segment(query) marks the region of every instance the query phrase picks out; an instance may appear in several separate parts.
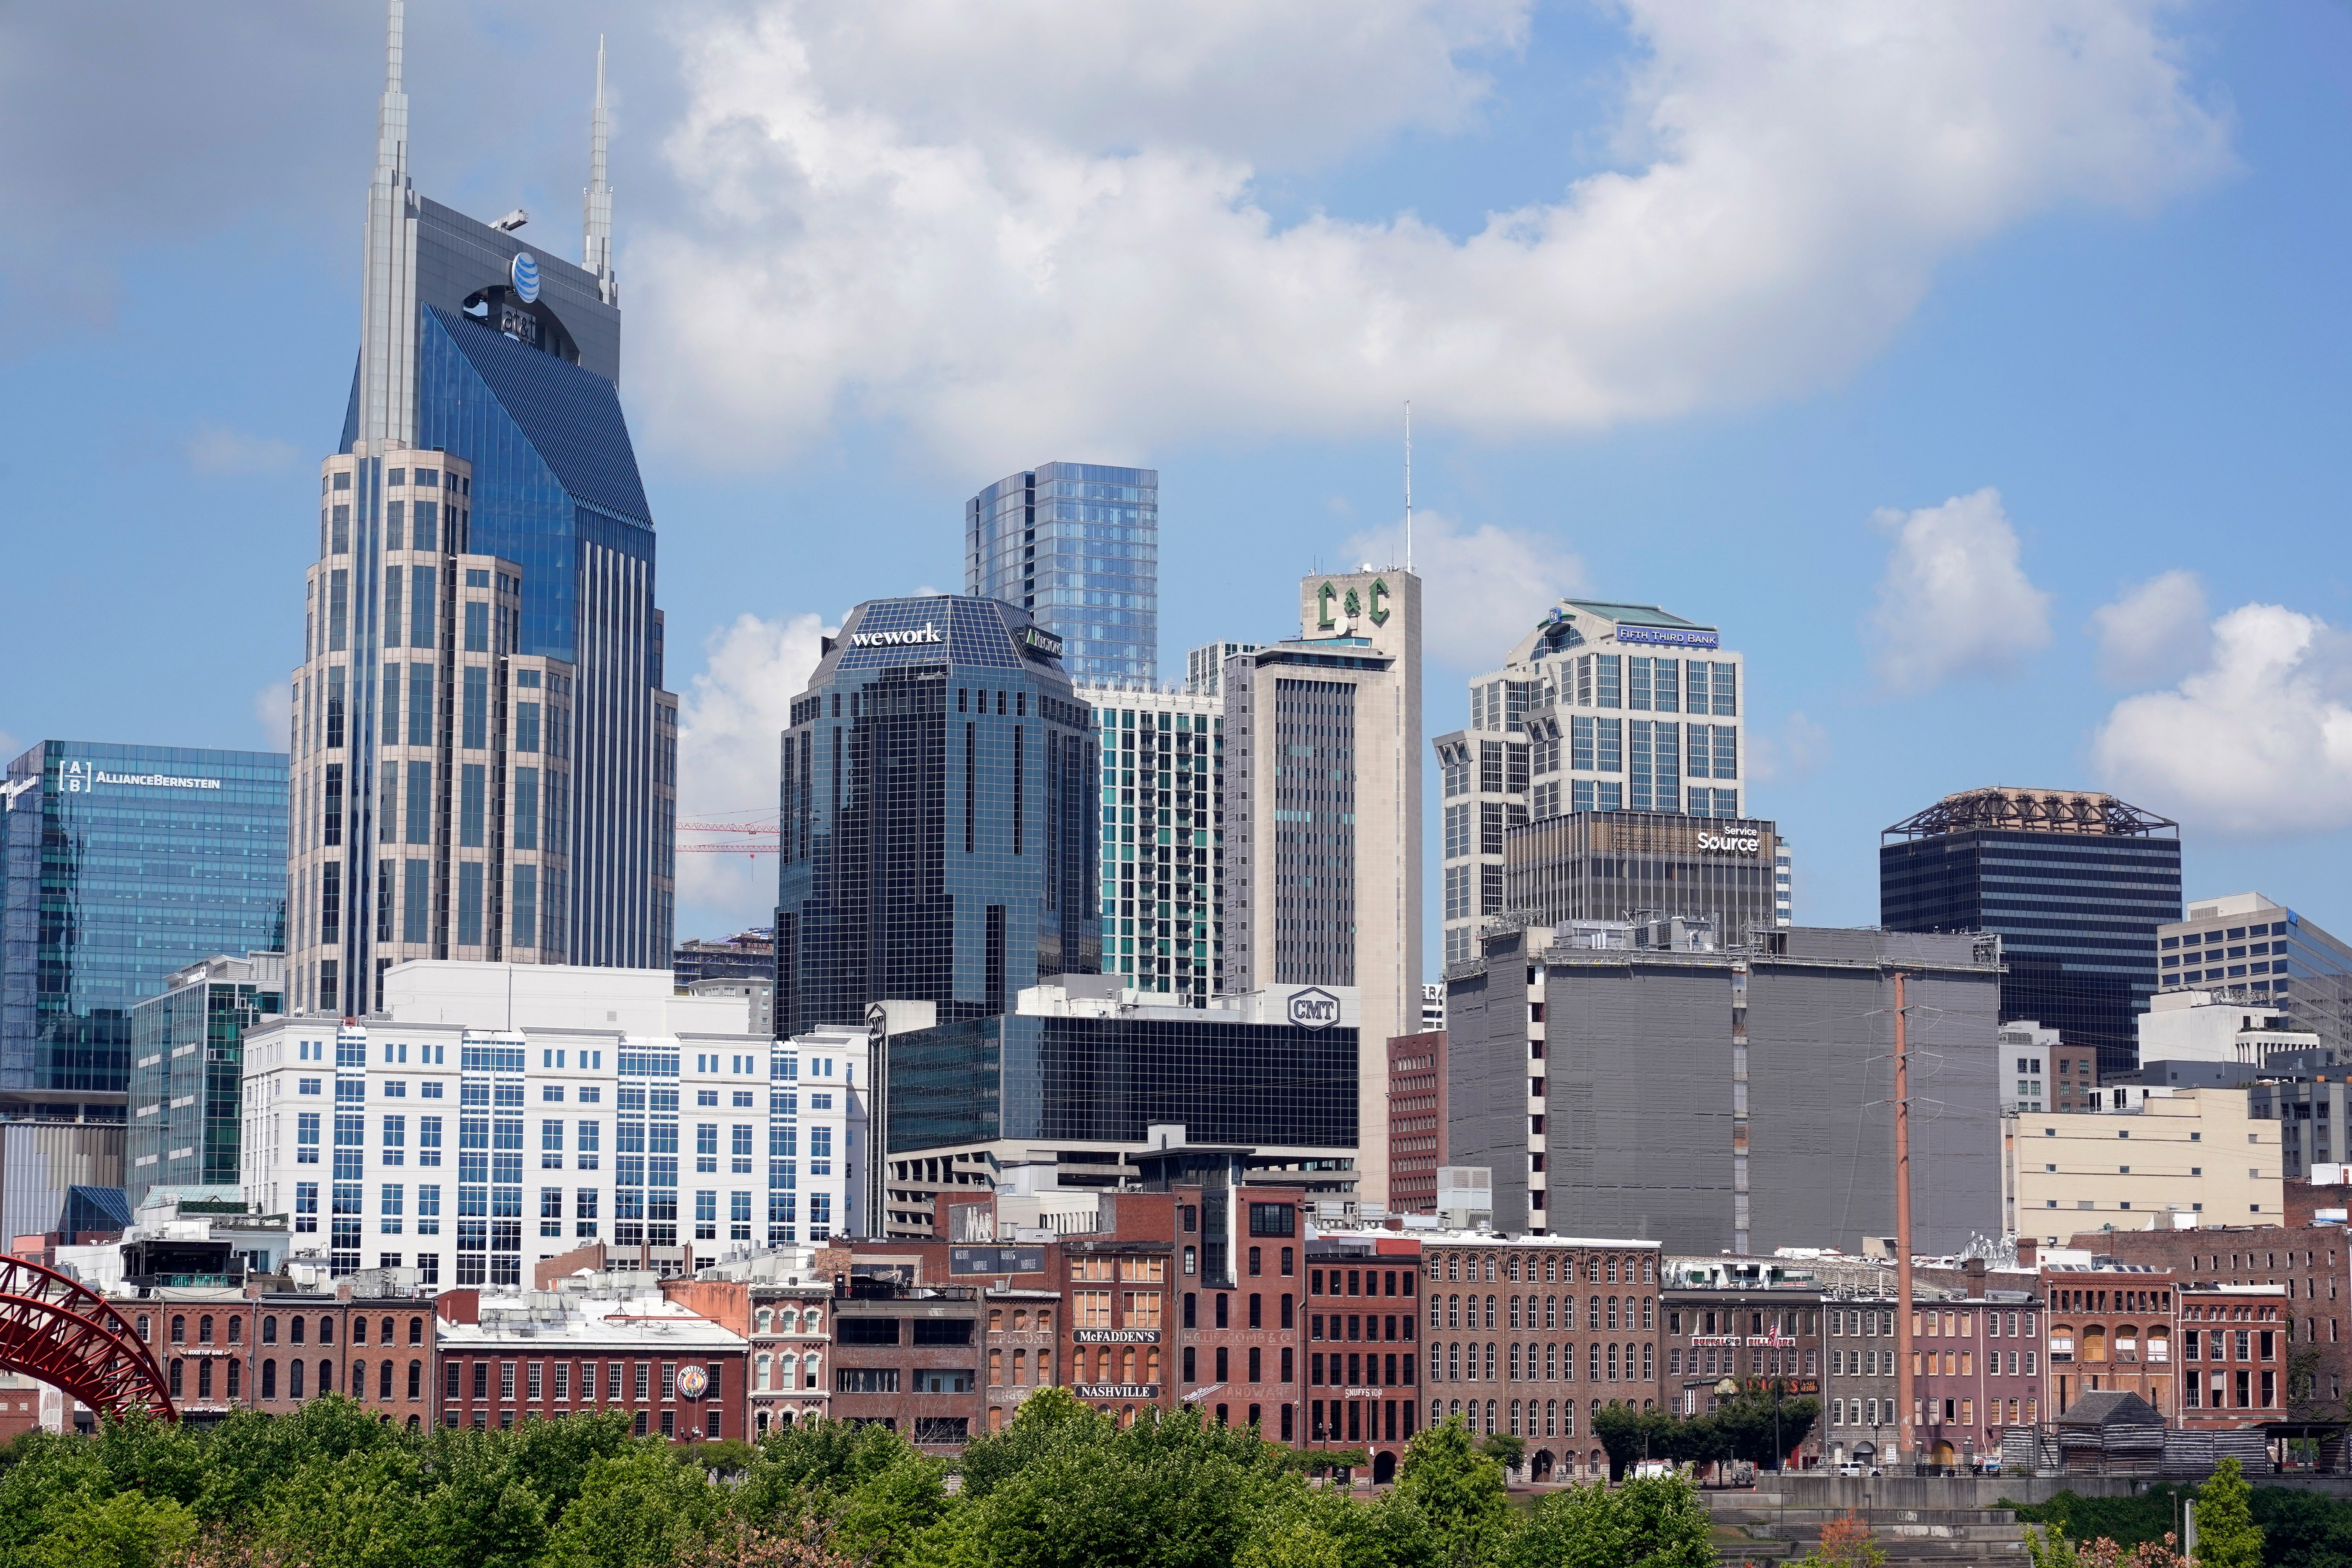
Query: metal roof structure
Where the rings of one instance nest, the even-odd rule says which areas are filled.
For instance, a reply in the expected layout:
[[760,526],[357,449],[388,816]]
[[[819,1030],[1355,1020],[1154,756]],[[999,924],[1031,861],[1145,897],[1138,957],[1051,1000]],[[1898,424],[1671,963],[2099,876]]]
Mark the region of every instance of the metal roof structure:
[[1882,830],[1882,838],[1916,839],[1972,831],[2000,830],[2097,837],[2178,837],[2179,824],[2102,793],[1994,786],[1947,795],[1931,806]]

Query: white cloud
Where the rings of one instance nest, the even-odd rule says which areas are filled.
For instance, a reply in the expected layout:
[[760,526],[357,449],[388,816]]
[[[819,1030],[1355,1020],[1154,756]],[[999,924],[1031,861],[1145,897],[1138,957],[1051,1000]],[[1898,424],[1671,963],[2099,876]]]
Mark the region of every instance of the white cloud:
[[183,452],[193,472],[205,476],[242,476],[280,472],[291,467],[300,455],[293,443],[207,424],[200,426],[182,442]]
[[2088,627],[2099,645],[2099,667],[2101,678],[2118,687],[2143,687],[2179,678],[2200,665],[2210,647],[2207,598],[2201,584],[2194,573],[2175,569],[2130,588],[2112,603],[2094,610]]
[[[773,823],[777,807],[779,751],[792,700],[803,690],[821,654],[820,638],[831,629],[814,613],[773,622],[746,613],[706,639],[706,668],[695,676],[684,698],[679,731],[678,819]],[[677,858],[679,901],[746,925],[765,923],[773,911],[777,862],[772,855],[747,856],[691,853]],[[708,841],[726,836],[681,833],[681,842]]]
[[645,335],[673,349],[637,383],[664,437],[729,462],[763,462],[846,416],[888,418],[959,464],[1039,444],[1139,452],[1200,433],[1349,434],[1388,421],[1409,395],[1430,419],[1490,434],[1559,431],[1780,397],[1833,381],[1879,348],[1914,309],[1941,262],[2022,218],[2072,203],[2142,212],[2228,165],[2226,125],[2189,95],[2157,7],[2133,0],[1958,0],[1893,7],[1867,0],[1801,6],[1626,0],[1639,61],[1625,79],[1617,170],[1546,188],[1459,240],[1407,212],[1368,223],[1318,213],[1282,227],[1260,200],[1261,172],[1374,150],[1403,126],[1449,131],[1475,118],[1487,84],[1464,59],[1518,44],[1530,23],[1520,3],[1157,5],[1023,0],[1018,17],[948,4],[838,8],[774,0],[754,11],[700,12],[677,27],[688,105],[665,149],[694,217],[636,231],[625,258]]
[[[1417,510],[1414,515],[1413,565],[1423,584],[1423,618],[1424,656],[1433,663],[1471,674],[1489,669],[1563,595],[1588,588],[1584,564],[1579,555],[1540,533],[1507,530],[1490,523],[1470,528],[1442,513]],[[1402,521],[1392,526],[1351,536],[1341,551],[1346,562],[1369,561],[1384,565],[1404,560]]]
[[2213,622],[2210,659],[2172,689],[2133,696],[2117,702],[2094,740],[2094,754],[2108,786],[2147,808],[2222,834],[2259,836],[2331,831],[2352,825],[2352,640],[2316,618],[2272,605],[2249,603]]
[[1873,516],[1872,524],[1894,540],[1865,633],[1881,685],[1894,694],[1917,693],[1960,675],[2005,676],[2014,672],[2021,657],[2050,643],[2049,595],[2033,586],[2019,564],[2020,545],[1996,489],[1990,488],[1910,512],[1884,509]]
[[1753,781],[1768,783],[1793,783],[1818,772],[1830,759],[1833,749],[1828,730],[1801,711],[1793,711],[1777,734],[1752,724],[1748,735],[1748,773]]
[[279,681],[265,686],[253,694],[250,711],[265,737],[267,749],[273,751],[286,750],[289,746],[292,708],[290,688],[289,682]]

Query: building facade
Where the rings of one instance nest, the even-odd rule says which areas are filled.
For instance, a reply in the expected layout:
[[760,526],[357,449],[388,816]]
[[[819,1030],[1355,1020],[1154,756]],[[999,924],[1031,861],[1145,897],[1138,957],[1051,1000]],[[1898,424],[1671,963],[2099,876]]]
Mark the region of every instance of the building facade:
[[255,953],[245,958],[214,957],[173,974],[162,994],[142,1000],[132,1010],[133,1053],[125,1155],[125,1194],[134,1209],[154,1186],[238,1188],[241,1182],[242,1064],[244,1033],[269,1016],[283,1014],[284,954]]
[[1394,1037],[1388,1042],[1389,1193],[1387,1203],[1391,1212],[1435,1214],[1438,1203],[1438,1169],[1447,1164],[1446,1036],[1443,1030]]
[[782,742],[776,1016],[782,1032],[863,1025],[869,1004],[887,999],[930,1003],[943,1020],[1000,1014],[1042,976],[1096,973],[1101,961],[1097,884],[1096,748],[1091,710],[1077,701],[1059,662],[1063,644],[1017,608],[992,599],[942,597],[872,601],[854,608],[793,708]]
[[2135,1021],[2157,986],[2158,928],[2180,919],[2180,846],[2177,825],[2105,795],[2003,787],[1958,793],[1883,831],[1880,852],[1881,921],[1889,931],[1996,932],[2003,941],[2000,1021],[2029,1019],[2059,1031],[2063,1044],[2094,1050],[2102,1081],[2136,1068]]
[[425,1287],[520,1288],[535,1264],[600,1241],[615,1265],[673,1274],[731,1250],[821,1240],[858,1227],[866,1152],[862,1033],[775,1042],[749,1032],[740,1001],[674,995],[668,972],[424,963],[401,966],[387,978],[387,1013],[336,1027],[301,1017],[266,1021],[246,1036],[242,1184],[259,1211],[292,1215],[296,1252],[341,1275],[364,1268],[411,1268]]
[[286,933],[287,759],[281,754],[47,740],[11,761],[0,796],[0,1118],[121,1122],[130,1082],[133,1006],[162,991],[174,972],[214,954],[282,950]]
[[1505,838],[1506,908],[1514,919],[1539,925],[1666,918],[1706,922],[1723,945],[1745,945],[1754,932],[1780,925],[1771,873],[1778,843],[1776,825],[1768,821],[1711,819],[1690,815],[1594,811],[1547,817],[1511,830]]
[[1200,1007],[1224,990],[1224,761],[1222,699],[1180,689],[1079,682],[1076,696],[1092,708],[1100,769],[1101,968],[1130,989],[1172,996],[1182,1004]]
[[1360,1187],[1357,995],[1344,989],[1304,987],[1223,1000],[1209,1008],[1156,1005],[1104,976],[1096,987],[1076,980],[1023,992],[1013,1012],[889,1034],[885,1071],[885,1153],[892,1167],[889,1205],[908,1227],[930,1233],[937,1194],[960,1184],[960,1173],[985,1181],[1014,1167],[1034,1166],[1070,1182],[1132,1178],[1129,1155],[1167,1142],[1249,1150],[1258,1169],[1294,1169],[1324,1191],[1354,1193]]
[[362,349],[339,451],[321,463],[317,558],[307,570],[301,657],[292,674],[292,801],[288,879],[290,1008],[334,1017],[376,1011],[383,972],[412,958],[649,968],[670,961],[674,922],[676,698],[663,689],[663,620],[656,605],[653,523],[618,399],[620,318],[612,272],[601,79],[593,133],[584,267],[535,255],[510,229],[483,225],[419,195],[408,183],[402,9],[394,7],[364,247]]
[[2136,1024],[2140,1063],[2144,1070],[2163,1064],[2221,1064],[2246,1068],[2246,1079],[2271,1067],[2279,1053],[2296,1053],[2277,1064],[2280,1068],[2333,1060],[2333,1053],[2315,1030],[2299,1027],[2294,1015],[2280,1010],[2280,1002],[2242,985],[2159,989]]
[[[1822,1287],[1802,1272],[1764,1258],[1668,1258],[1663,1300],[1665,1335],[1664,1388],[1667,1407],[1686,1415],[1712,1411],[1722,1402],[1721,1383],[1729,1378],[1744,1392],[1787,1398],[1821,1397],[1823,1391],[1825,1326]],[[1829,1432],[1827,1400],[1822,1399],[1822,1415],[1801,1437],[1792,1434],[1783,1460],[1790,1468],[1811,1468],[1821,1464]]]
[[1018,606],[1063,640],[1067,671],[1078,680],[1158,682],[1157,616],[1158,478],[1156,470],[1077,463],[1051,463],[997,480],[966,503],[966,592]]
[[746,1339],[658,1294],[502,1298],[470,1289],[450,1289],[436,1298],[439,1419],[445,1426],[511,1429],[520,1424],[581,1413],[623,1413],[635,1434],[686,1442],[750,1437],[746,1373],[748,1346]]
[[1774,924],[1781,926],[1794,925],[1792,852],[1788,841],[1776,835],[1773,870],[1775,914]]
[[1230,993],[1306,986],[1354,988],[1361,1003],[1357,1118],[1363,1198],[1381,1200],[1386,1179],[1385,1040],[1413,1031],[1420,1020],[1422,970],[1421,581],[1408,572],[1370,572],[1302,579],[1298,638],[1234,656],[1223,672],[1228,765],[1225,989]]
[[[1507,889],[1507,841],[1513,827],[1568,814],[1599,812],[1740,818],[1739,767],[1745,749],[1740,695],[1745,686],[1743,656],[1722,650],[1719,632],[1654,606],[1565,599],[1512,648],[1500,668],[1471,681],[1471,725],[1434,741],[1444,778],[1444,927],[1446,965],[1475,958],[1478,931],[1514,906]],[[1672,914],[1697,912],[1614,890],[1601,905],[1556,918],[1631,919],[1639,911]],[[1771,880],[1759,876],[1756,888],[1767,924],[1775,913]]]
[[2194,902],[2184,920],[2158,926],[2158,988],[2200,987],[2231,997],[2250,1009],[2284,1016],[2287,1027],[2315,1033],[2319,1046],[2352,1055],[2352,946],[2257,891]]
[[1935,1054],[1939,1116],[1913,1122],[1913,1211],[1921,1247],[1953,1250],[2000,1223],[1996,1006],[2000,956],[1996,939],[1806,928],[1765,931],[1759,947],[1717,948],[1707,927],[1677,921],[1489,931],[1481,960],[1449,970],[1447,1155],[1452,1164],[1492,1168],[1494,1223],[1502,1229],[1587,1233],[1614,1225],[1655,1237],[1681,1252],[1753,1254],[1789,1245],[1861,1253],[1865,1237],[1891,1235],[1893,1000],[1895,972],[1906,974],[1912,1049]]
[[691,939],[676,944],[670,963],[678,987],[687,987],[702,981],[719,979],[773,979],[775,955],[772,931],[758,927],[719,941]]
[[2135,1088],[2109,1090],[2125,1103],[2086,1112],[2020,1112],[2002,1119],[2002,1192],[2005,1234],[2041,1234],[2044,1245],[2055,1246],[2059,1236],[2104,1225],[2121,1230],[2179,1225],[2284,1223],[2280,1129],[2251,1113],[2247,1089]]

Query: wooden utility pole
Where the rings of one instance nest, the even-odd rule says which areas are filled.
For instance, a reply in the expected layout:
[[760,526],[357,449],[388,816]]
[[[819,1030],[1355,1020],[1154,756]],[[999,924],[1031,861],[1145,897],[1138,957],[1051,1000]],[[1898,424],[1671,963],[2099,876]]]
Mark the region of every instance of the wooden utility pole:
[[1909,1112],[1906,977],[1899,970],[1894,973],[1894,1101],[1895,1202],[1897,1293],[1896,1354],[1896,1405],[1897,1458],[1916,1459],[1916,1430],[1914,1418],[1916,1386],[1913,1374],[1913,1295]]

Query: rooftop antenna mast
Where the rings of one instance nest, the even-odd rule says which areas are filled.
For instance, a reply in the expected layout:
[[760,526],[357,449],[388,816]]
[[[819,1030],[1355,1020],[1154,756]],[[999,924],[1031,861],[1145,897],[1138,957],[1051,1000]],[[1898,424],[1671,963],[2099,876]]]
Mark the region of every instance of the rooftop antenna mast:
[[1409,574],[1412,569],[1412,436],[1411,431],[1411,404],[1409,398],[1404,404],[1404,567]]
[[598,279],[600,298],[608,305],[617,305],[617,287],[611,263],[612,189],[608,178],[608,121],[605,101],[605,42],[600,34],[597,60],[596,90],[592,121],[592,178],[584,195],[583,268]]

